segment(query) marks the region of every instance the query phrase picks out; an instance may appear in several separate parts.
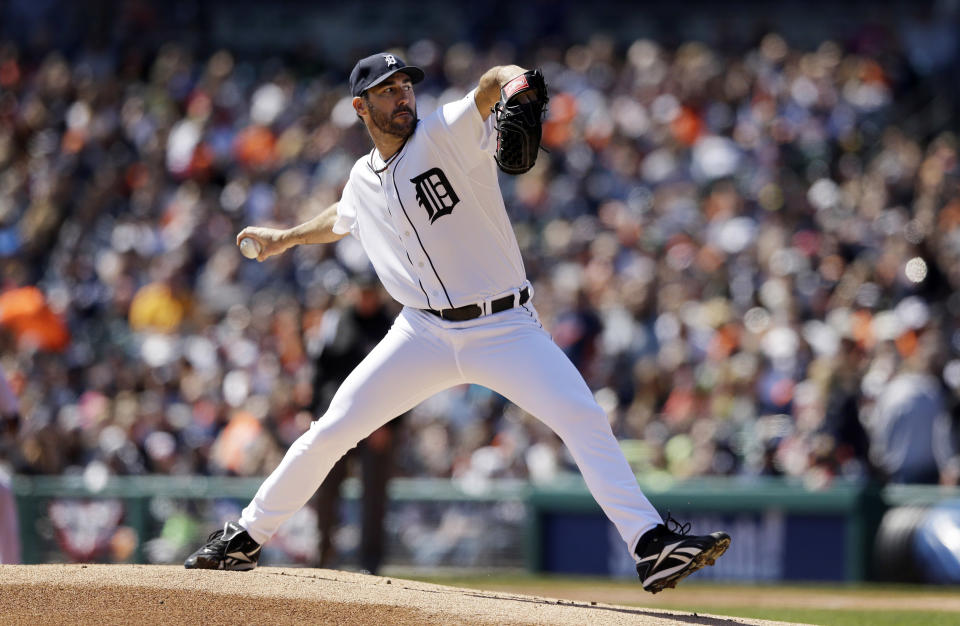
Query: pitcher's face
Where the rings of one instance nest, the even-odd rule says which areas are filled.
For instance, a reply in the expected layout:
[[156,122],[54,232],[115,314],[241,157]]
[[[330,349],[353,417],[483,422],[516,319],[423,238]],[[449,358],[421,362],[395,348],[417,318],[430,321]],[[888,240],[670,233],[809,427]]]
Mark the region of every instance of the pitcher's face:
[[415,96],[411,79],[404,73],[398,72],[382,83],[366,91],[363,99],[362,108],[358,109],[358,114],[381,132],[403,138],[408,137],[413,131],[417,122]]

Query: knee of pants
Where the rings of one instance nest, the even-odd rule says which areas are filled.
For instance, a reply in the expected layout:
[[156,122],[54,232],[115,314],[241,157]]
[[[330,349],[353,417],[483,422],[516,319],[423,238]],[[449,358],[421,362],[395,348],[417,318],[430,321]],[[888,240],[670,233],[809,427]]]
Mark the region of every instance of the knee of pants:
[[310,453],[327,455],[336,454],[337,458],[345,454],[356,446],[366,435],[351,420],[341,419],[327,419],[327,414],[313,422],[310,427],[295,444],[301,446]]
[[557,431],[562,437],[567,433],[580,436],[596,430],[606,434],[610,430],[609,419],[605,411],[592,398],[588,401],[567,404],[557,415]]

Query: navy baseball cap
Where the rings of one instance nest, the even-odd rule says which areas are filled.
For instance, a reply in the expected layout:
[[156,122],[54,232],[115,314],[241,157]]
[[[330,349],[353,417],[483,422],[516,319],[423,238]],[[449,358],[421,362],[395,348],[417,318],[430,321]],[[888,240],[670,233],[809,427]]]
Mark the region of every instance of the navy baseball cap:
[[409,76],[414,84],[423,80],[425,74],[419,67],[406,65],[402,59],[395,55],[383,52],[371,55],[359,61],[352,70],[350,77],[350,88],[353,96],[359,96],[366,90],[382,82],[400,70]]

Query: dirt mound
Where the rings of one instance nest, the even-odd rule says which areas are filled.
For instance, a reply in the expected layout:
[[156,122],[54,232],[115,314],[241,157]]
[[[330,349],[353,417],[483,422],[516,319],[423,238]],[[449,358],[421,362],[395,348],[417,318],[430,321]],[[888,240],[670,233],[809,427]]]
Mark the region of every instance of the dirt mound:
[[128,624],[132,623],[207,624],[263,623],[268,624],[445,624],[643,624],[770,624],[774,623],[587,602],[577,602],[496,592],[488,592],[330,570],[266,567],[245,573],[186,570],[178,566],[120,565],[50,565],[28,566],[0,565],[0,620],[5,624]]

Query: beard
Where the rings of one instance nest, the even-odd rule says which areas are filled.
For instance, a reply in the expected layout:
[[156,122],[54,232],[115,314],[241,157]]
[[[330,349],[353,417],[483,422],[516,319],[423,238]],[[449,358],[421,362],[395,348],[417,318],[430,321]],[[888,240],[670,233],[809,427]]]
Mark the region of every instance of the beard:
[[[390,113],[378,110],[372,106],[369,106],[371,120],[376,128],[381,132],[402,138],[405,138],[411,135],[418,121],[415,110],[411,109],[406,106],[399,107]],[[409,113],[409,116],[398,117],[399,114],[404,112]]]

